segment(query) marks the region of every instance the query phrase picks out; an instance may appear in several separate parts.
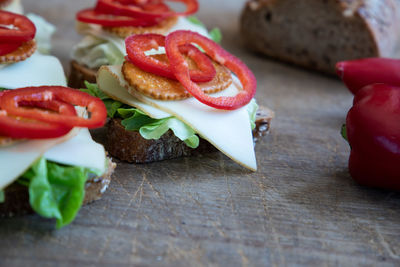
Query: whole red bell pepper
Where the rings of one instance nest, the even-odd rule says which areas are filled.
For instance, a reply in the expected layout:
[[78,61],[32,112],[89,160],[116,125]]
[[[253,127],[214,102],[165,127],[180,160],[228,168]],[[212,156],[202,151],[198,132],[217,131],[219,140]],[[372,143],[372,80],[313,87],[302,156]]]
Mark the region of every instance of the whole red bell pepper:
[[351,92],[355,95],[352,107],[347,115],[346,124],[346,137],[351,147],[351,152],[349,160],[349,171],[354,180],[363,185],[400,191],[400,60],[379,58],[364,59],[340,62],[336,65],[337,72]]
[[374,84],[365,87],[358,91],[354,99],[353,106],[348,113],[346,121],[347,137],[351,148],[351,152],[349,162],[349,168],[351,176],[360,184],[368,186],[384,188],[392,190],[400,190],[400,87],[397,87],[384,84]]
[[354,94],[359,90],[365,86],[375,83],[383,83],[400,87],[400,60],[396,59],[384,58],[366,58],[364,59],[360,59],[340,62],[336,64],[336,71],[350,91]]

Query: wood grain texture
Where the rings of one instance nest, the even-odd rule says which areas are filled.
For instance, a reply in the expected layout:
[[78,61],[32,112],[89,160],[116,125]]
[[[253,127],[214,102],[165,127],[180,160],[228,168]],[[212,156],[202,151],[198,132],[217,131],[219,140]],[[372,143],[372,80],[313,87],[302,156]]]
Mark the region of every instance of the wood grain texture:
[[[256,148],[259,170],[255,173],[248,172],[221,154],[215,153],[145,165],[118,164],[115,177],[103,199],[83,208],[74,223],[58,231],[53,230],[54,222],[35,215],[0,220],[0,266],[35,266],[133,266],[282,266],[289,265],[348,266],[394,266],[400,264],[400,194],[364,188],[357,185],[351,180],[347,171],[348,146],[338,133],[353,99],[339,81],[261,58],[244,50],[238,39],[238,16],[245,1],[221,0],[200,0],[201,7],[198,17],[210,27],[219,26],[224,36],[223,46],[243,59],[255,73],[259,83],[257,97],[260,104],[270,107],[277,113],[273,122],[271,134],[260,140]],[[25,10],[42,14],[59,27],[54,43],[54,52],[68,69],[70,48],[80,38],[74,31],[73,12],[85,6],[90,6],[94,1],[24,0]]]

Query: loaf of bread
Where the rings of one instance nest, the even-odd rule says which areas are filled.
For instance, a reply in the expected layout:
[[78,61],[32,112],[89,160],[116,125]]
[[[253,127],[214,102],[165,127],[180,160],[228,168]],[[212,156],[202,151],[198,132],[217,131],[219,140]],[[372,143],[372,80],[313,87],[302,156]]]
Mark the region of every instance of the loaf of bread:
[[308,68],[328,73],[334,73],[334,66],[339,61],[369,57],[395,57],[399,55],[400,31],[400,0],[250,0],[246,4],[241,17],[241,35],[247,47],[255,51],[266,55],[270,57]]

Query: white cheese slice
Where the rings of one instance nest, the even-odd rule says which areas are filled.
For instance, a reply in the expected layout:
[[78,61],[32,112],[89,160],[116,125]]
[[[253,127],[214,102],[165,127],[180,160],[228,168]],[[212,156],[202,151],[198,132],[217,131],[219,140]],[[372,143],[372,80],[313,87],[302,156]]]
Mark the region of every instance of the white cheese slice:
[[105,151],[103,146],[93,141],[88,130],[85,128],[80,130],[78,134],[74,137],[68,140],[53,147],[44,154],[44,157],[48,160],[62,164],[73,166],[79,166],[96,169],[101,173],[105,173]]
[[5,187],[13,182],[26,171],[27,171],[32,164],[38,159],[48,150],[54,146],[70,138],[78,133],[79,129],[76,128],[68,134],[60,138],[52,139],[39,140],[25,141],[18,143],[8,147],[0,147],[0,190],[4,189]]
[[[200,136],[208,141],[223,153],[238,163],[254,171],[257,169],[252,133],[248,113],[245,107],[232,111],[225,111],[215,109],[203,104],[194,98],[178,101],[163,101],[152,99],[138,93],[133,96],[123,91],[129,88],[121,73],[121,66],[102,66],[99,71],[97,80],[100,89],[106,93],[114,96],[122,102],[139,108],[151,116],[154,108],[159,109],[171,115],[176,117],[194,129]],[[238,86],[237,79],[230,87],[223,91],[214,95],[216,96],[230,96],[235,95],[238,91]],[[148,105],[139,104],[137,104],[142,102]]]
[[103,146],[93,141],[87,129],[82,129],[76,128],[67,135],[60,138],[52,139],[24,141],[7,147],[0,147],[0,190],[13,182],[27,170],[37,160],[43,156],[48,160],[56,162],[61,164],[73,166],[80,166],[94,169],[101,173],[105,173],[105,164],[106,160],[105,153]]
[[23,14],[23,9],[20,0],[12,0],[8,5],[2,8],[2,10],[3,10],[19,14]]
[[39,53],[36,53],[29,58],[23,61],[3,66],[0,70],[0,88],[12,89],[30,86],[55,85],[66,85],[66,78],[61,64],[57,58],[53,56],[43,55]]
[[[124,80],[120,71],[112,72],[114,70],[114,66],[110,66],[110,71],[106,71],[102,70],[98,73],[101,75],[97,78],[102,80],[101,81],[100,89],[113,99],[134,107],[138,108],[144,112],[151,117],[157,119],[161,119],[166,118],[171,116],[170,114],[152,106],[142,102],[133,97],[124,87],[129,85]],[[120,81],[120,83],[117,82]],[[122,84],[122,86],[119,85]]]

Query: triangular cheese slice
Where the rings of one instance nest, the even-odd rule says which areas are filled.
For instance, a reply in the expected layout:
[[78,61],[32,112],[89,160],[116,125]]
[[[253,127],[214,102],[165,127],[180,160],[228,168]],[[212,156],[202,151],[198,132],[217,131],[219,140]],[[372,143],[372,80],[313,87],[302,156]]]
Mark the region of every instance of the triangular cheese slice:
[[8,147],[0,147],[0,190],[13,182],[26,171],[38,159],[43,156],[48,160],[66,165],[86,167],[93,169],[101,173],[105,172],[106,161],[105,152],[103,146],[93,141],[87,129],[74,128],[69,134],[60,138],[40,140],[30,140],[19,142]]
[[36,52],[29,58],[20,62],[7,65],[3,65],[0,69],[0,88],[12,89],[31,86],[56,85],[66,85],[66,78],[60,61],[55,57],[41,54]]
[[105,151],[103,146],[93,141],[87,128],[85,128],[80,130],[78,134],[74,137],[53,147],[44,154],[44,157],[48,160],[62,164],[66,165],[75,166],[80,166],[95,169],[101,173],[105,173]]
[[[121,66],[102,66],[99,71],[97,81],[100,89],[112,97],[117,95],[116,99],[118,99],[122,102],[139,108],[151,116],[154,108],[159,109],[171,115],[176,117],[194,129],[200,136],[208,141],[226,155],[238,163],[254,171],[257,169],[253,141],[252,132],[248,113],[245,107],[232,111],[217,110],[201,103],[197,100],[193,98],[177,101],[161,101],[150,98],[138,93],[133,96],[127,93],[126,90],[129,86],[123,77],[121,71]],[[235,95],[238,91],[237,79],[230,87],[223,91],[214,95],[216,96],[230,96]],[[138,104],[142,102],[148,105]]]
[[0,190],[4,188],[13,182],[26,171],[28,170],[31,165],[43,155],[46,151],[50,149],[54,146],[67,140],[78,133],[80,129],[76,128],[68,134],[60,138],[40,140],[28,141],[24,141],[20,142],[8,147],[4,147],[0,148]]

